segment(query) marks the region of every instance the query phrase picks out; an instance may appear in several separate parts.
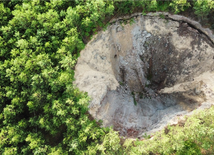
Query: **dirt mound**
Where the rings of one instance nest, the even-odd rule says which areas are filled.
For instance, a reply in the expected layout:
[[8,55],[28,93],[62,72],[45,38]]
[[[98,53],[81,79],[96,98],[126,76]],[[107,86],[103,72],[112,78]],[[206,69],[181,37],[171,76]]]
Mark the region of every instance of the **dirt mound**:
[[89,108],[89,112],[94,118],[103,120],[103,126],[109,126],[113,125],[115,130],[119,131],[122,136],[137,137],[144,133],[150,133],[161,129],[169,123],[175,123],[178,121],[177,116],[185,115],[201,106],[201,108],[208,107],[214,103],[214,46],[211,39],[199,29],[195,29],[193,25],[185,22],[168,19],[164,19],[157,15],[141,16],[134,18],[135,23],[131,25],[129,24],[123,26],[117,21],[111,24],[105,32],[101,32],[95,36],[93,40],[87,44],[86,48],[82,51],[75,69],[75,83],[80,90],[88,92],[92,99]]

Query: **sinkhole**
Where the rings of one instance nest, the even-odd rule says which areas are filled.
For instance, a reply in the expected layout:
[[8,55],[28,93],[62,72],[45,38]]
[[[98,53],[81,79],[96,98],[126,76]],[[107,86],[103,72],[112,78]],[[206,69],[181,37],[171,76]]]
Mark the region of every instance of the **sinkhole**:
[[100,32],[88,43],[84,50],[82,50],[75,69],[75,85],[81,90],[87,92],[91,99],[89,107],[89,113],[97,120],[103,120],[103,126],[112,126],[115,130],[119,131],[120,135],[136,138],[146,133],[151,133],[159,130],[163,128],[168,124],[177,124],[178,117],[187,115],[196,109],[202,109],[211,106],[214,102],[214,46],[212,40],[199,29],[194,28],[194,26],[186,22],[160,18],[159,16],[148,15],[144,16],[141,15],[134,18],[134,24],[128,24],[124,25],[119,21],[114,22],[108,27],[106,31]]

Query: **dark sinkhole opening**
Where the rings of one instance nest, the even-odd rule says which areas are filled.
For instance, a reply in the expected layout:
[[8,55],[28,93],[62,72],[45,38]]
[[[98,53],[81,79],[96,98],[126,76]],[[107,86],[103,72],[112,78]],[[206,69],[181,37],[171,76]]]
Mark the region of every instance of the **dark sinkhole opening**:
[[[113,103],[111,108],[117,108],[113,122],[114,129],[119,131],[121,135],[125,136],[136,137],[145,132],[157,129],[165,125],[167,121],[176,116],[185,114],[199,107],[201,103],[205,100],[203,92],[197,92],[197,86],[201,85],[200,82],[192,85],[190,89],[186,90],[179,90],[179,88],[170,92],[166,92],[160,91],[167,87],[171,87],[180,83],[183,83],[193,81],[192,76],[194,69],[201,64],[196,64],[193,66],[188,66],[183,63],[183,59],[189,58],[191,62],[192,54],[186,50],[178,51],[170,42],[170,35],[159,37],[145,34],[149,36],[143,44],[144,50],[143,54],[138,54],[135,49],[124,52],[122,54],[118,53],[116,58],[114,56],[114,70],[115,76],[120,85],[117,90],[109,91],[107,97],[104,102],[107,103]],[[198,73],[196,74],[201,74],[203,71]],[[200,101],[196,99],[200,97]],[[115,103],[117,106],[113,107]],[[148,33],[144,31],[143,33]]]
[[214,76],[213,72],[214,68],[214,50],[212,42],[202,33],[186,23],[173,21],[166,21],[157,17],[142,17],[137,17],[135,25],[126,25],[123,27],[117,23],[111,25],[106,32],[101,33],[96,36],[81,54],[77,64],[76,71],[77,86],[82,90],[88,92],[92,99],[89,112],[96,120],[103,119],[103,126],[112,126],[115,130],[119,131],[120,135],[137,138],[145,133],[152,133],[164,128],[169,123],[176,123],[176,117],[188,114],[199,107],[204,103],[214,98],[214,84]]

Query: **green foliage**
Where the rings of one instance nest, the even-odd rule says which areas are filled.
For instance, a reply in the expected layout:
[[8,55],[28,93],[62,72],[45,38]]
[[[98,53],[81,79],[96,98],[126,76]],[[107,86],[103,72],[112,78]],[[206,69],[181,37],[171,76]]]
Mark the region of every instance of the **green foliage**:
[[133,96],[133,100],[135,107],[137,104],[135,97],[135,92],[132,92],[131,95]]
[[[0,3],[1,12],[0,35],[0,58],[1,56],[0,66],[1,70],[0,105],[0,150],[1,154],[83,154],[88,152],[88,147],[95,150],[96,146],[105,135],[105,130],[99,127],[95,121],[90,121],[87,114],[89,97],[73,86],[74,74],[74,66],[80,50],[84,48],[84,44],[82,40],[82,36],[90,32],[92,28],[95,28],[97,23],[107,15],[112,14],[114,8],[112,2],[106,3],[102,0],[98,1],[87,1],[86,4],[82,2],[57,1],[21,1],[15,4],[9,3]],[[11,13],[8,7],[12,8]]]
[[194,7],[193,7],[195,11],[195,14],[200,17],[205,18],[212,10],[213,12],[214,6],[214,1],[210,0],[195,0],[194,3]]
[[131,25],[135,23],[134,18],[131,18],[129,22],[130,26]]
[[143,138],[148,139],[152,138],[151,137],[149,134],[148,136],[146,132],[143,136]]
[[119,84],[122,86],[124,86],[124,83],[120,81],[119,80]]
[[[53,155],[64,154],[139,154],[153,152],[159,152],[164,154],[168,154],[174,152],[182,154],[192,153],[202,148],[206,150],[213,149],[213,112],[213,108],[205,113],[198,114],[188,120],[184,128],[175,127],[170,129],[168,135],[162,132],[154,136],[154,140],[144,141],[137,141],[127,140],[122,146],[118,133],[111,128],[103,128],[99,127],[97,122],[89,119],[87,112],[90,98],[85,93],[81,92],[73,86],[74,74],[74,69],[79,53],[85,47],[85,38],[90,37],[95,33],[98,27],[106,28],[108,24],[105,25],[103,21],[115,14],[128,14],[133,12],[138,9],[142,9],[144,13],[151,11],[166,11],[173,8],[177,12],[181,11],[189,7],[189,2],[182,0],[165,1],[153,0],[130,1],[78,0],[73,1],[61,0],[40,1],[42,0],[23,1],[11,0],[11,1],[0,1],[0,109],[0,154],[6,155],[17,154],[51,154]],[[198,0],[192,3],[197,15],[205,17],[209,12],[213,10],[213,2],[210,0],[202,1]],[[130,19],[129,23],[132,24],[134,20]],[[134,104],[137,104],[133,94]]]
[[120,143],[120,139],[118,133],[119,132],[113,131],[113,130],[111,127],[109,133],[106,134],[103,140],[102,144],[96,146],[98,151],[102,154],[113,155],[118,154],[118,155],[122,153],[122,149]]
[[114,5],[115,5],[115,8],[116,12],[117,12],[121,14],[129,14],[135,12],[133,11],[139,8],[143,8],[143,12],[150,11],[156,11],[158,5],[157,0],[153,0],[149,1],[147,0],[133,1],[129,0],[125,1],[117,0],[119,1],[116,1]]
[[165,15],[161,14],[158,16],[163,19],[165,19]]
[[194,142],[193,142],[189,140],[188,140],[184,142],[184,146],[183,149],[177,152],[176,151],[176,155],[184,155],[182,154],[189,155],[201,155],[200,147]]
[[190,3],[186,0],[172,0],[172,3],[171,1],[170,5],[174,11],[175,13],[179,13],[179,12],[183,11],[189,7],[190,7]]
[[0,25],[2,26],[6,24],[8,20],[8,16],[10,15],[7,15],[12,13],[10,13],[10,9],[6,7],[5,7],[3,3],[0,3]]
[[152,138],[152,139],[141,141],[136,141],[135,140],[134,145],[131,146],[129,153],[132,154],[148,154],[152,152],[152,153],[157,154],[175,154],[173,153],[180,154],[201,154],[201,149],[207,150],[208,152],[213,153],[214,139],[214,134],[213,136],[214,128],[213,122],[214,118],[214,106],[210,107],[212,108],[203,111],[197,110],[192,116],[188,117],[183,127],[178,125],[176,126],[168,126],[166,129],[159,132],[155,134]]
[[169,11],[170,9],[170,5],[171,1],[164,1],[158,0],[157,3],[157,11]]

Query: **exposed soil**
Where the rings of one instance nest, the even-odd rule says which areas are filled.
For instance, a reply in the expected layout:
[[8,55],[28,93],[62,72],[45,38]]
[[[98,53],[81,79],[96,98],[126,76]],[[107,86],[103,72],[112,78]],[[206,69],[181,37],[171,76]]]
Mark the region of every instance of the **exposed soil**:
[[214,103],[214,47],[212,42],[208,35],[204,33],[202,29],[197,29],[191,24],[185,22],[168,19],[164,19],[157,15],[140,16],[135,17],[135,23],[131,25],[129,24],[123,26],[117,21],[110,25],[106,31],[98,33],[88,44],[85,49],[81,51],[81,55],[76,66],[75,76],[76,80],[75,83],[80,90],[88,92],[92,99],[89,108],[89,112],[96,120],[103,119],[103,126],[113,126],[121,135],[135,138],[147,133],[151,133],[164,128],[169,123],[174,124],[179,123],[178,117],[189,114],[194,110],[198,108],[206,108]]

